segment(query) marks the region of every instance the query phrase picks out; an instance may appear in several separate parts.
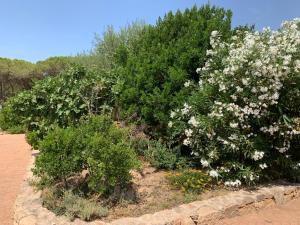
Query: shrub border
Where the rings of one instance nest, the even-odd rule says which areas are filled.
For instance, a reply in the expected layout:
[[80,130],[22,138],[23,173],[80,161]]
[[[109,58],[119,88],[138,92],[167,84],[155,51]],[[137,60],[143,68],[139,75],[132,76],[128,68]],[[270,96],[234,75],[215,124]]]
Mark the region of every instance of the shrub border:
[[35,156],[39,151],[33,151],[21,189],[15,202],[14,213],[14,225],[102,225],[188,225],[192,225],[205,223],[212,224],[217,224],[220,219],[241,215],[256,211],[263,208],[285,203],[293,199],[300,197],[300,184],[272,185],[251,191],[240,190],[226,195],[216,197],[206,200],[193,202],[188,204],[184,204],[171,209],[164,210],[151,214],[146,214],[139,217],[131,217],[121,218],[108,223],[98,220],[90,222],[85,222],[77,219],[71,223],[65,216],[58,217],[52,212],[42,207],[41,200],[41,191],[36,192],[29,183],[33,176],[31,169],[33,168]]

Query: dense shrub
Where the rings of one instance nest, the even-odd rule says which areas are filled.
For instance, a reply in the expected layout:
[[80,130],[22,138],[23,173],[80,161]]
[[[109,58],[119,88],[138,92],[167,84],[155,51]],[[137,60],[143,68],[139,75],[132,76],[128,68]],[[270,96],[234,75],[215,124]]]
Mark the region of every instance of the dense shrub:
[[36,159],[34,171],[37,176],[55,182],[64,182],[65,187],[69,187],[67,179],[83,170],[87,170],[89,175],[86,180],[89,190],[87,191],[102,194],[112,193],[125,186],[131,180],[130,170],[138,166],[138,162],[135,153],[130,147],[128,140],[128,134],[127,130],[121,129],[116,127],[108,116],[96,116],[81,121],[77,126],[73,126],[66,128],[55,128],[49,132],[39,144],[39,148],[40,152]]
[[148,149],[145,152],[145,156],[147,160],[151,163],[151,165],[159,169],[175,169],[177,163],[179,159],[179,154],[175,152],[171,149],[166,147],[165,145],[158,141],[150,141],[148,145]]
[[122,130],[113,125],[112,124],[109,128],[101,133],[97,133],[89,138],[88,144],[84,153],[84,154],[89,172],[88,183],[90,189],[98,193],[109,193],[109,194],[118,192],[128,184],[131,178],[130,170],[138,166],[135,153],[130,147],[130,143],[128,141],[128,133],[126,130]]
[[57,76],[53,77],[49,77],[35,83],[31,90],[21,92],[16,96],[9,99],[4,106],[2,113],[1,126],[5,129],[14,125],[23,126],[30,131],[36,131],[36,140],[40,139],[55,125],[61,127],[65,127],[78,121],[81,116],[88,114],[95,114],[110,110],[110,106],[112,99],[110,92],[110,83],[95,72],[86,69],[80,66],[74,65]]
[[66,187],[67,185],[67,178],[83,170],[84,161],[83,157],[82,152],[85,146],[83,141],[81,137],[77,131],[75,127],[63,128],[59,128],[57,127],[50,131],[40,143],[38,147],[39,147],[40,152],[36,159],[34,173],[41,177],[50,179],[54,181],[63,181]]
[[152,131],[158,131],[164,133],[170,110],[178,105],[185,100],[189,93],[184,87],[184,82],[188,79],[197,81],[198,77],[195,71],[199,65],[204,65],[206,50],[211,48],[209,41],[209,36],[212,30],[219,30],[224,38],[230,36],[231,12],[221,8],[211,7],[207,5],[198,9],[196,6],[191,9],[187,9],[183,12],[177,11],[175,15],[171,12],[165,15],[163,19],[159,18],[155,26],[145,27],[135,42],[131,51],[120,48],[116,57],[120,57],[119,62],[122,65],[119,72],[123,80],[115,86],[115,90],[118,90],[118,102],[125,115],[130,118],[140,118],[142,122],[146,122],[150,127]]
[[[5,102],[7,103],[3,104],[2,109],[0,109],[0,129],[8,131],[12,133],[22,133],[24,130],[25,129],[23,124],[19,121],[21,121],[20,116],[15,115],[9,102]],[[11,131],[15,131],[16,132],[11,132]]]
[[261,32],[251,32],[247,31],[239,32],[227,42],[222,42],[218,31],[212,31],[210,43],[214,49],[207,52],[209,58],[204,67],[197,70],[199,74],[199,80],[198,85],[190,81],[189,91],[193,92],[192,96],[182,108],[171,112],[171,119],[169,125],[173,138],[177,137],[185,145],[190,147],[193,155],[209,172],[212,177],[223,179],[228,186],[238,186],[244,183],[250,184],[261,178],[288,178],[299,179],[300,157],[299,151],[300,147],[300,54],[300,33],[299,20],[284,22],[279,31],[271,31],[267,29]]

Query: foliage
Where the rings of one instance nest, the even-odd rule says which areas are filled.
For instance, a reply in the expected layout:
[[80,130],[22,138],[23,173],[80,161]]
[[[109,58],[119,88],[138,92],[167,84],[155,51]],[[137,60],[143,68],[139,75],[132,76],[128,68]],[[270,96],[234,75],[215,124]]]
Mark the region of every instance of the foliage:
[[211,7],[207,5],[198,9],[196,6],[191,9],[187,9],[183,12],[177,11],[175,15],[171,12],[165,15],[163,19],[159,18],[155,26],[146,26],[135,41],[132,50],[120,47],[117,53],[118,62],[121,67],[117,69],[122,78],[115,88],[118,94],[118,103],[122,109],[123,114],[128,118],[135,119],[140,118],[141,122],[145,122],[149,125],[152,131],[157,131],[164,133],[170,110],[184,101],[189,94],[183,87],[186,79],[191,79],[197,81],[198,77],[195,71],[199,64],[204,66],[206,50],[211,48],[209,42],[209,38],[210,32],[216,29],[222,33],[224,38],[230,36],[230,30],[231,12],[221,8]]
[[0,129],[8,131],[12,133],[22,133],[24,130],[24,128],[20,122],[20,117],[16,115],[14,115],[12,108],[9,103],[5,103],[0,111]]
[[48,132],[44,139],[39,144],[40,154],[37,156],[34,171],[35,174],[43,179],[51,180],[56,183],[62,181],[65,187],[68,187],[68,180],[71,176],[84,170],[87,170],[89,174],[86,180],[88,187],[88,192],[95,192],[101,194],[108,194],[112,193],[118,189],[123,187],[131,180],[130,170],[139,165],[134,152],[130,147],[128,140],[128,131],[116,127],[108,116],[95,116],[81,121],[77,126],[73,126],[66,128],[56,128]]
[[35,73],[40,77],[55,76],[69,67],[73,61],[73,58],[71,57],[64,57],[60,56],[62,57],[53,57],[47,58],[47,59],[42,61],[38,61],[35,65]]
[[131,178],[130,170],[138,166],[134,152],[130,147],[128,140],[128,131],[119,129],[115,126],[111,126],[100,134],[98,133],[90,137],[87,148],[84,152],[86,159],[90,175],[89,174],[88,182],[89,188],[98,193],[105,193],[109,194],[117,192],[126,186],[130,182]]
[[148,149],[145,152],[145,156],[147,160],[151,163],[151,165],[159,169],[175,169],[178,161],[178,153],[175,152],[171,149],[166,147],[165,145],[158,141],[150,141],[148,145]]
[[35,65],[29,62],[22,60],[2,58],[0,58],[0,104],[9,97],[14,95],[17,92],[23,89],[27,89],[30,87],[32,83],[32,79],[37,78],[37,77],[34,72]]
[[37,176],[42,177],[47,177],[54,181],[63,181],[66,187],[67,185],[67,178],[74,174],[82,171],[83,167],[84,160],[82,155],[82,151],[84,147],[84,143],[78,133],[75,127],[64,128],[56,128],[49,132],[41,142],[40,141],[39,148],[40,152],[36,159],[34,172]]
[[97,73],[86,69],[80,66],[74,65],[57,76],[53,77],[48,77],[35,83],[31,90],[24,91],[9,99],[5,105],[3,110],[4,112],[9,111],[2,121],[5,125],[4,129],[10,126],[11,123],[24,126],[28,131],[36,131],[36,137],[40,139],[54,126],[64,127],[77,122],[81,116],[88,114],[96,114],[109,111],[112,98],[108,90],[110,89],[110,83],[104,79]]
[[52,57],[42,61],[40,61],[35,64],[23,60],[0,58],[0,103],[7,99],[9,97],[13,96],[22,90],[26,90],[31,88],[33,83],[35,79],[41,79],[47,76],[53,76],[58,74],[69,66],[74,60],[72,57]]
[[203,68],[196,69],[199,73],[199,81],[197,85],[190,80],[191,85],[187,89],[193,93],[191,98],[184,104],[183,108],[171,112],[171,120],[169,125],[173,138],[178,138],[182,144],[191,148],[193,156],[204,168],[208,168],[210,176],[221,179],[229,186],[239,186],[243,183],[252,184],[260,178],[286,178],[299,179],[300,154],[299,156],[300,135],[300,88],[300,21],[296,19],[284,23],[278,31],[272,31],[266,28],[261,32],[254,32],[245,30],[238,32],[227,42],[223,42],[218,31],[212,31],[210,43],[214,49],[207,52],[208,60]]
[[191,170],[184,170],[181,172],[175,172],[168,176],[168,181],[169,179],[170,184],[176,188],[180,189],[185,192],[195,192],[199,193],[203,191],[211,181],[211,179],[208,174],[207,174],[202,171],[198,170],[193,170],[189,169]]
[[31,145],[32,148],[37,150],[38,148],[39,141],[41,138],[38,131],[30,131],[26,133],[26,140],[29,145]]
[[43,205],[47,208],[55,212],[56,214],[60,215],[65,214],[70,220],[74,220],[75,218],[79,218],[86,221],[89,221],[93,219],[105,217],[108,213],[108,209],[104,207],[93,199],[88,199],[83,197],[78,194],[76,194],[71,191],[62,191],[55,188],[45,190],[42,196],[43,200]]

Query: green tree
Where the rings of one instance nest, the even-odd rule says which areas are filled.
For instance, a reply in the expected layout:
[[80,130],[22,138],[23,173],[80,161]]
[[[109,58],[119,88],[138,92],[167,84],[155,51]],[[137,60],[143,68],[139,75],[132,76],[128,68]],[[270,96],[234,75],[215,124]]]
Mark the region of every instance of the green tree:
[[117,57],[121,66],[118,72],[122,77],[123,81],[119,86],[121,92],[118,98],[118,102],[121,106],[126,117],[142,119],[140,121],[151,126],[152,130],[161,132],[165,129],[169,116],[170,110],[178,106],[178,104],[184,102],[189,93],[183,89],[184,84],[187,80],[198,81],[198,77],[196,70],[199,66],[205,64],[206,51],[211,48],[209,38],[212,31],[216,30],[220,31],[225,40],[231,35],[231,11],[207,5],[197,8],[196,6],[183,12],[177,11],[174,15],[171,11],[162,18],[158,19],[156,25],[145,27],[130,49],[120,46]]

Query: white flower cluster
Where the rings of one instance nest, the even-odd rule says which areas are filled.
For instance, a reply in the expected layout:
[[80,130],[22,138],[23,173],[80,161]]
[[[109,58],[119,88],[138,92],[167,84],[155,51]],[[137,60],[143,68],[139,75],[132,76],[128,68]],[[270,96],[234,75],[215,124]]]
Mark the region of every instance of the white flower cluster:
[[260,151],[255,151],[252,157],[252,159],[256,161],[262,159],[264,156],[264,152]]
[[184,103],[184,108],[181,109],[182,116],[183,115],[185,115],[189,113],[191,108],[191,106],[190,106],[186,103]]
[[223,184],[225,184],[225,186],[234,187],[239,187],[241,185],[241,181],[237,179],[234,181],[227,181]]
[[203,159],[200,160],[202,166],[204,167],[208,167],[209,166],[209,162],[207,160]]
[[[215,96],[211,96],[211,103],[207,112],[197,112],[197,108],[193,108],[186,103],[180,110],[187,127],[183,133],[185,137],[183,144],[191,147],[194,153],[199,152],[201,166],[210,168],[209,175],[216,178],[224,174],[230,174],[219,167],[213,168],[209,165],[227,166],[231,164],[229,171],[237,171],[244,168],[242,162],[254,160],[247,168],[253,169],[243,179],[251,182],[259,178],[259,174],[265,169],[272,166],[266,158],[274,154],[268,154],[268,151],[287,152],[291,147],[296,135],[300,135],[300,123],[294,123],[292,118],[287,118],[283,115],[279,116],[281,108],[283,95],[288,89],[292,78],[300,75],[300,18],[282,23],[282,28],[277,31],[271,31],[268,27],[261,32],[240,31],[226,43],[222,42],[218,31],[213,31],[211,35],[210,44],[212,48],[206,52],[208,59],[203,67],[196,70],[199,75],[199,86],[193,86],[201,93],[208,86],[213,88]],[[255,141],[263,138],[268,139],[270,149],[262,151],[256,145]],[[243,180],[226,179],[225,186],[239,187]],[[300,112],[295,111],[295,118],[300,118]],[[191,84],[187,82],[183,85],[187,87]],[[171,114],[171,119],[175,116]]]
[[193,115],[188,122],[188,124],[192,125],[194,127],[198,127],[199,123]]
[[219,174],[216,170],[210,170],[209,173],[210,176],[216,178],[220,175]]

